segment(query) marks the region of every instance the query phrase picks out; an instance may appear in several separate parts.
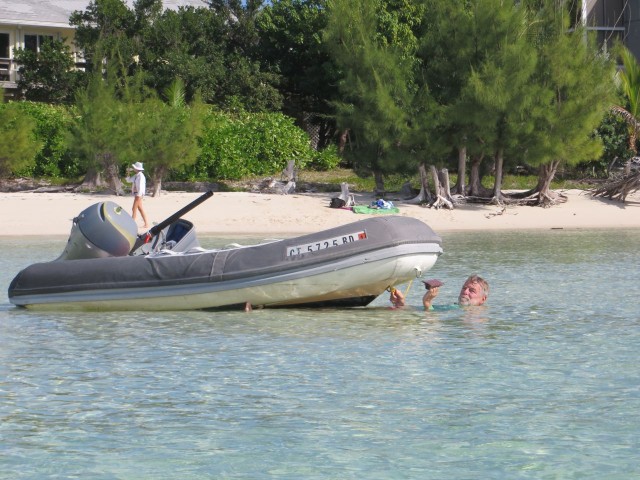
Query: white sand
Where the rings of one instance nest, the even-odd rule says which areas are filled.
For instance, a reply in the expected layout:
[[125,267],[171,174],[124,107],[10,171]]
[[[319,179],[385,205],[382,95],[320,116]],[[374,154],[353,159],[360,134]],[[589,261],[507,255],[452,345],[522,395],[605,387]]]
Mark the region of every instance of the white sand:
[[[552,229],[629,228],[640,227],[640,195],[631,196],[626,203],[591,197],[588,193],[577,190],[563,191],[569,198],[566,203],[549,208],[518,206],[510,206],[503,211],[501,207],[470,204],[460,206],[452,210],[443,209],[437,210],[409,204],[391,199],[400,210],[400,215],[416,217],[427,223],[437,232],[464,230]],[[341,209],[328,208],[330,198],[338,194],[309,194],[275,195],[252,193],[215,193],[212,197],[183,217],[194,222],[198,233],[226,236],[274,235],[281,236],[309,233],[359,220],[368,216]],[[0,236],[51,235],[68,235],[74,217],[90,205],[102,201],[113,201],[130,211],[133,198],[90,194],[21,192],[17,193],[0,193],[1,210],[0,215],[4,228]],[[150,220],[158,223],[199,197],[199,193],[164,192],[158,198],[145,197],[145,209]],[[374,199],[369,195],[355,194],[356,202],[367,206]]]

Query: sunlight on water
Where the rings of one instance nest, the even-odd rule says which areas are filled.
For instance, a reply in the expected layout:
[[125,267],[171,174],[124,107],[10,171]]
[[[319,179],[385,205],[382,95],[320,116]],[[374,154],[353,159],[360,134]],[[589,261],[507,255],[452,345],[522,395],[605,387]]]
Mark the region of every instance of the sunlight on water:
[[640,333],[637,299],[640,231],[556,231],[443,235],[445,253],[428,275],[446,282],[436,303],[453,303],[466,275],[477,272],[491,282],[490,302],[481,308],[427,313],[419,309],[422,284],[405,285],[412,309],[389,311],[386,295],[367,308],[350,310],[256,310],[252,312],[80,313],[35,313],[11,307],[5,289],[18,270],[31,262],[51,260],[61,252],[65,241],[48,242],[43,239],[0,239],[8,258],[3,261],[0,322],[0,479],[72,478],[125,479],[158,478],[283,478],[288,479],[637,478],[640,474],[638,447],[640,440],[640,369],[637,361]]

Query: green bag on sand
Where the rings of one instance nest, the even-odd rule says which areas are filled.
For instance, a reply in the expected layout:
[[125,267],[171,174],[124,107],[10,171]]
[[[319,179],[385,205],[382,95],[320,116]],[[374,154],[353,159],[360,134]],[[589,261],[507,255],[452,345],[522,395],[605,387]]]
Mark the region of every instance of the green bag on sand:
[[400,210],[396,207],[381,209],[383,208],[373,208],[369,206],[363,205],[361,206],[353,206],[352,209],[354,213],[363,214],[398,214]]

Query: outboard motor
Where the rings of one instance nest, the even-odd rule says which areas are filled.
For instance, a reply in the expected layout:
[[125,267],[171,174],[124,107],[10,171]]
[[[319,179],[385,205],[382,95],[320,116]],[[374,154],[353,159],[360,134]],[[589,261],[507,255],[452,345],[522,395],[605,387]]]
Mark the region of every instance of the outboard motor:
[[73,219],[73,224],[67,244],[62,254],[57,260],[69,260],[127,256],[134,246],[137,236],[137,225],[131,216],[118,205],[110,201],[95,204],[82,211],[77,217]]

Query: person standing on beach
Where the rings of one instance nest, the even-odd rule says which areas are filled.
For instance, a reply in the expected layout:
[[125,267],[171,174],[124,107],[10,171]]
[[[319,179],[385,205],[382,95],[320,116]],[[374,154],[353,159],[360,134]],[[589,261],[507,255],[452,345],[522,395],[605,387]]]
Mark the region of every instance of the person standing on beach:
[[[134,199],[132,209],[132,218],[136,220],[138,210],[139,211],[144,222],[143,228],[149,228],[149,224],[143,205],[143,197],[145,196],[146,188],[146,178],[145,178],[143,165],[141,162],[137,162],[131,165],[135,173],[134,175],[126,177],[125,179],[128,183],[132,183],[132,192]],[[127,172],[131,172],[129,168]]]
[[[471,275],[465,281],[459,294],[457,306],[478,306],[483,305],[486,301],[488,296],[489,290],[488,282],[478,275]],[[439,292],[440,285],[429,287],[429,282],[425,282],[427,291],[424,295],[422,300],[425,310],[434,310],[432,303]],[[403,293],[396,289],[391,289],[390,301],[395,308],[401,308],[405,306],[405,298]]]

